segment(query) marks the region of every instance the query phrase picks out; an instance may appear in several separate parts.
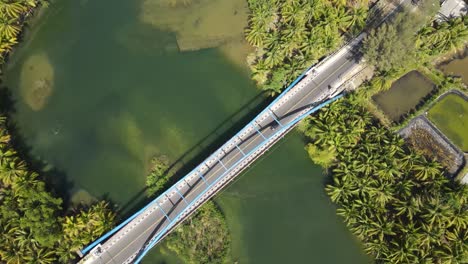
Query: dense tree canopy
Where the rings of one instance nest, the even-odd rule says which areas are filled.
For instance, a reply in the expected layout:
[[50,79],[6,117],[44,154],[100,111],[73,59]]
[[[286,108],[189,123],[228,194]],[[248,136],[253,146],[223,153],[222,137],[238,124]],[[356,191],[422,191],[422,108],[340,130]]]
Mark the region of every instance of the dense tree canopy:
[[468,20],[466,16],[452,19],[439,23],[431,23],[422,28],[417,34],[415,43],[418,50],[420,50],[418,59],[425,59],[458,49],[464,45],[468,39]]
[[334,50],[343,43],[343,32],[356,32],[364,27],[368,8],[368,0],[342,1],[318,0],[314,1],[302,0],[248,0],[249,7],[252,12],[246,32],[246,40],[257,49],[255,53],[251,54],[248,59],[254,79],[261,87],[274,93],[278,93],[281,89],[302,71],[320,58]]
[[72,215],[62,217],[62,200],[53,196],[46,188],[45,183],[40,179],[38,174],[30,170],[12,147],[10,141],[10,136],[5,125],[6,118],[0,116],[0,234],[0,263],[56,263],[59,259],[62,264],[76,257],[75,251],[98,237],[112,226],[115,216],[110,210],[106,203],[99,203],[89,208],[83,208]]
[[18,42],[19,37],[26,18],[37,6],[46,4],[48,2],[45,0],[1,0],[0,3],[0,64],[4,64],[3,63],[7,55]]
[[439,6],[437,0],[425,0],[417,7],[412,6],[407,7],[393,18],[378,28],[371,30],[364,41],[361,49],[365,58],[368,62],[376,67],[379,72],[387,72],[393,69],[403,68],[414,61],[415,57],[415,53],[417,48],[415,44],[416,34],[434,15]]
[[379,125],[352,98],[338,101],[307,120],[301,125],[301,129],[319,150],[333,149],[335,154],[331,165],[332,181],[326,188],[331,200],[339,205],[337,213],[342,216],[353,233],[364,242],[365,250],[376,259],[377,263],[465,263],[468,259],[468,188],[448,180],[441,165],[405,147],[404,142],[399,136]]

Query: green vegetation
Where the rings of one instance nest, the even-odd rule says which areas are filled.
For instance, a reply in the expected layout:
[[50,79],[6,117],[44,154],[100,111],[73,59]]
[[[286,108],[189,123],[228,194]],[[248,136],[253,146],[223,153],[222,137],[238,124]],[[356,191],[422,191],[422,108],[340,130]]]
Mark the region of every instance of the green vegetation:
[[437,11],[439,7],[437,0],[426,0],[417,8],[406,8],[393,19],[385,23],[380,27],[371,31],[364,41],[361,49],[367,62],[375,66],[379,72],[386,72],[393,69],[404,67],[417,57],[415,56],[416,48],[415,44],[416,34],[424,25]]
[[152,196],[156,194],[165,188],[169,180],[172,175],[169,171],[170,165],[169,160],[166,156],[162,155],[157,157],[156,157],[151,160],[152,167],[150,172],[146,180],[147,192],[148,196]]
[[[375,258],[378,263],[464,263],[468,258],[468,206],[468,189],[446,179],[441,165],[406,147],[403,140],[374,120],[364,107],[378,111],[370,98],[376,93],[390,88],[392,82],[412,70],[420,68],[423,64],[428,66],[435,57],[460,47],[465,43],[468,32],[464,18],[452,20],[438,24],[434,22],[426,24],[427,20],[435,11],[432,1],[425,1],[417,11],[406,10],[390,22],[371,32],[364,45],[364,56],[376,69],[376,77],[366,84],[350,99],[338,101],[302,123],[299,128],[310,141],[306,148],[312,160],[332,171],[333,181],[325,188],[332,200],[339,205],[338,214],[344,217],[345,221],[355,235],[363,241],[366,251]],[[252,0],[248,2],[252,12],[245,38],[257,48],[250,61],[254,79],[264,88],[277,92],[304,68],[339,46],[342,33],[355,31],[363,27],[344,23],[349,6],[346,1],[266,1]],[[424,68],[422,72],[438,86],[404,117],[408,118],[421,111],[437,96],[460,83],[456,78],[441,76],[433,70]],[[364,21],[367,5],[358,5],[361,12],[360,20]],[[334,15],[315,16],[315,13],[325,13]]]
[[102,235],[113,227],[115,219],[115,214],[109,207],[108,203],[102,201],[85,208],[75,209],[72,215],[65,216],[61,223],[63,236],[57,248],[57,254],[61,263],[66,263],[76,258],[76,252]]
[[465,15],[464,17],[456,18],[439,23],[432,22],[432,23],[422,28],[418,33],[416,39],[416,45],[422,58],[427,57],[432,57],[459,49],[459,48],[463,47],[468,39],[468,21]]
[[333,146],[327,149],[322,149],[318,148],[315,144],[309,143],[306,147],[307,153],[308,151],[309,156],[313,161],[315,163],[327,169],[328,168],[334,163],[336,156],[336,150]]
[[100,202],[88,208],[84,207],[72,214],[64,216],[61,206],[62,200],[53,196],[46,188],[45,184],[40,178],[38,174],[30,170],[25,161],[21,159],[11,145],[11,137],[7,130],[4,117],[0,117],[0,234],[0,260],[4,263],[56,263],[58,259],[63,264],[76,257],[75,251],[98,237],[112,226],[115,217],[106,202]]
[[[412,59],[400,67],[392,68],[387,71],[377,71],[373,79],[360,87],[358,93],[360,95],[361,103],[368,110],[378,117],[381,122],[387,126],[394,126],[395,130],[402,128],[414,117],[423,113],[432,102],[442,94],[453,88],[463,90],[467,90],[461,79],[451,76],[446,76],[431,64],[437,57],[456,50],[462,48],[468,39],[468,20],[464,17],[449,20],[439,24],[432,22],[424,27],[416,34],[414,54],[412,55]],[[395,121],[388,119],[373,102],[372,96],[390,88],[392,83],[407,73],[414,70],[417,70],[430,79],[437,86],[432,91],[418,102],[412,109]]]
[[18,42],[19,37],[25,24],[25,20],[30,16],[32,12],[36,10],[38,6],[44,5],[48,4],[46,0],[2,0],[0,3],[0,64],[3,64],[9,53]]
[[[230,240],[229,231],[223,214],[216,206],[214,202],[209,201],[199,209],[188,219],[172,233],[167,237],[167,247],[178,255],[186,263],[200,264],[201,263],[224,263],[230,249]],[[161,155],[152,159],[152,169],[146,180],[147,188],[147,195],[150,197],[158,194],[167,188],[167,184],[174,173],[169,172],[170,162],[166,156]]]
[[246,33],[246,40],[257,49],[248,58],[248,62],[252,71],[252,77],[263,89],[268,90],[273,94],[280,92],[282,88],[294,79],[302,71],[314,63],[320,58],[338,48],[344,41],[342,34],[346,32],[357,32],[364,27],[368,9],[368,0],[348,1],[341,1],[319,0],[314,1],[298,0],[248,0],[249,7],[252,13],[249,19],[249,23]]
[[229,231],[224,217],[222,213],[213,202],[209,201],[199,209],[195,213],[192,217],[188,219],[171,234],[167,239],[167,244],[168,248],[174,251],[185,263],[194,264],[210,264],[225,263],[230,250],[230,241]]
[[305,134],[316,146],[319,150],[335,149],[335,161],[331,167],[333,180],[325,189],[333,201],[339,205],[337,213],[342,216],[353,233],[363,241],[366,251],[375,258],[378,263],[465,263],[468,257],[468,188],[450,181],[444,177],[441,165],[424,157],[405,147],[402,139],[377,123],[371,117],[353,98],[341,100],[322,110],[313,117],[309,117],[301,127]]
[[[400,51],[396,51],[395,55],[388,52],[394,47],[392,45],[399,45],[387,39],[388,43],[384,42],[387,37],[379,35],[379,31],[384,29],[375,30],[373,34],[367,39],[365,48],[371,48],[366,52],[363,50],[367,59],[375,65],[377,69],[372,80],[361,87],[358,92],[361,98],[361,104],[378,117],[381,122],[387,126],[394,126],[394,129],[399,129],[406,125],[410,119],[424,112],[433,100],[445,92],[454,88],[467,90],[460,79],[449,76],[444,76],[440,71],[436,70],[433,64],[439,56],[453,52],[464,47],[468,39],[468,21],[466,17],[456,18],[441,22],[432,21],[428,23],[420,28],[420,20],[416,23],[409,22],[408,30],[403,30],[404,34],[398,35],[403,40],[397,40],[405,43],[405,48]],[[384,115],[372,100],[372,96],[391,87],[392,83],[404,75],[413,70],[418,70],[436,84],[436,88],[430,94],[425,97],[412,109],[408,113],[404,115],[396,122],[394,122]],[[399,61],[391,62],[391,60],[381,59],[386,56],[391,57],[394,56],[405,56]],[[384,27],[393,27],[394,31],[398,32],[398,19],[393,23]],[[421,12],[424,13],[432,13],[428,7],[429,12]],[[407,16],[414,16],[413,12]],[[416,32],[412,36],[411,32]],[[378,49],[382,46],[386,48]]]
[[428,112],[429,119],[449,138],[465,152],[468,152],[468,102],[463,98],[455,94],[449,94],[433,106]]

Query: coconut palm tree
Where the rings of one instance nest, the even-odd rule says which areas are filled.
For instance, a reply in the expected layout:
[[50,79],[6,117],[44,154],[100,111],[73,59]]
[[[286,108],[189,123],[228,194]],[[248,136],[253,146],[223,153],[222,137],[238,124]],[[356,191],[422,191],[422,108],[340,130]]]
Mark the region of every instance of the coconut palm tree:
[[442,167],[438,162],[432,161],[426,161],[426,160],[423,155],[420,159],[416,161],[418,162],[414,165],[413,170],[415,173],[415,177],[420,180],[423,181],[434,179],[437,176],[441,174],[441,171]]
[[348,12],[350,17],[346,26],[348,28],[352,28],[352,33],[354,33],[358,32],[362,30],[366,24],[367,15],[368,9],[369,8],[361,6],[353,8],[349,11]]
[[33,1],[15,0],[0,0],[0,12],[3,16],[7,16],[11,18],[19,18],[21,14],[25,12],[33,3]]
[[265,35],[265,33],[263,32],[257,27],[252,26],[252,27],[247,28],[245,31],[245,37],[247,41],[250,45],[258,47],[262,47],[264,43]]

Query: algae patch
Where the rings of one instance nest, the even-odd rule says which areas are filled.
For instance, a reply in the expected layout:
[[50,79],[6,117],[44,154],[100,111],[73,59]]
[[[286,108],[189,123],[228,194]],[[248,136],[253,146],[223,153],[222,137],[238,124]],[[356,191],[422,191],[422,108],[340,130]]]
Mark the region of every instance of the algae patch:
[[174,34],[167,34],[156,29],[150,25],[137,23],[131,23],[125,25],[116,32],[116,39],[118,43],[128,50],[135,53],[152,54],[160,54],[164,53],[177,52],[179,51]]
[[132,114],[128,112],[122,112],[107,119],[97,130],[97,134],[101,144],[106,144],[110,146],[119,147],[132,157],[139,161],[144,162],[144,154],[143,152],[145,144],[143,134],[136,120]]
[[71,204],[76,206],[81,205],[90,205],[97,201],[96,197],[92,196],[89,192],[84,189],[80,188],[73,193],[71,199]]
[[20,92],[22,97],[25,102],[32,110],[37,111],[41,110],[46,105],[51,94],[52,94],[54,82],[54,70],[47,55],[43,52],[31,56],[26,60],[22,67],[20,77]]
[[239,40],[243,35],[244,28],[247,26],[248,11],[247,4],[244,0],[200,0],[196,1],[172,0],[143,0],[141,8],[140,17],[141,21],[162,30],[172,31],[176,33],[178,46],[181,51],[186,51],[217,47],[228,42],[235,40]]

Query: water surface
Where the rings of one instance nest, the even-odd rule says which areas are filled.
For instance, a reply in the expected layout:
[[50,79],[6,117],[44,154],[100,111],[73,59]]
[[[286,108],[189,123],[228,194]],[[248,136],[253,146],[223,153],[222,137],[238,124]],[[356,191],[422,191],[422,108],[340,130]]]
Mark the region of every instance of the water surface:
[[415,71],[411,71],[393,83],[390,89],[373,96],[373,98],[380,108],[394,121],[398,121],[402,115],[408,112],[415,107],[422,98],[428,94],[434,88],[434,84],[419,72]]
[[[265,100],[253,83],[244,66],[246,48],[239,36],[246,22],[245,2],[224,0],[178,1],[174,8],[169,5],[175,1],[159,0],[131,1],[117,0],[85,1],[55,1],[14,56],[6,72],[6,82],[13,94],[16,110],[13,117],[33,156],[45,161],[52,177],[63,177],[69,182],[69,186],[57,186],[75,197],[76,201],[105,197],[118,204],[122,214],[135,211],[134,201],[144,196],[144,182],[149,160],[155,155],[164,154],[177,163],[181,173],[188,170],[242,125],[244,117],[257,113]],[[299,134],[293,134],[284,141],[216,198],[226,215],[233,238],[232,261],[240,263],[363,263],[367,262],[357,243],[335,215],[334,208],[323,190],[324,178],[321,169],[309,162]],[[164,253],[164,245],[160,245],[144,260],[148,263],[181,263],[175,255]],[[190,17],[171,22],[171,16],[166,17],[165,25],[155,23],[148,7],[156,12],[190,13]],[[180,48],[181,38],[187,48],[183,53]],[[221,22],[226,22],[228,28],[224,28]]]
[[457,76],[461,77],[464,83],[468,85],[468,50],[466,50],[462,56],[455,58],[447,63],[440,66],[440,69],[446,73]]

